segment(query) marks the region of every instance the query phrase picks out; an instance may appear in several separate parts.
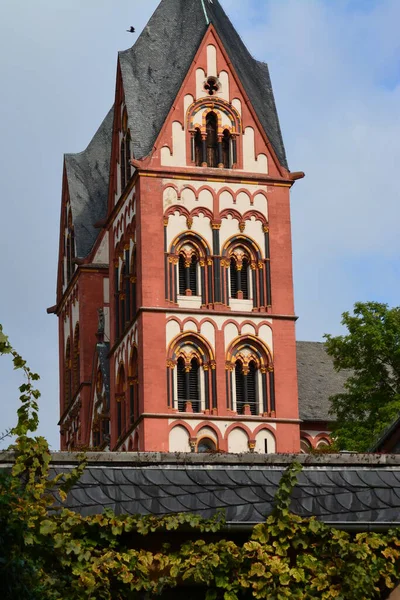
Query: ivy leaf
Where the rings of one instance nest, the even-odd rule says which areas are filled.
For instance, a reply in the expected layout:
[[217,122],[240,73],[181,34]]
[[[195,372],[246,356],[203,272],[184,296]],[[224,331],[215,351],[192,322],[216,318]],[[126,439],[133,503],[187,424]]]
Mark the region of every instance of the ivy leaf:
[[228,591],[224,593],[224,600],[238,600],[237,594],[232,591]]
[[43,535],[50,535],[54,533],[56,529],[56,525],[53,521],[47,520],[43,520],[40,526],[40,533]]

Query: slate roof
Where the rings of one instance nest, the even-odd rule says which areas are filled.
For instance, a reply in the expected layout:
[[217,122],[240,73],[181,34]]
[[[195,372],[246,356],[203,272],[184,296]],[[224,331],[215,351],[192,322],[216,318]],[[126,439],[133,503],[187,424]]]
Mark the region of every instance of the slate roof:
[[135,158],[139,159],[150,153],[159,132],[175,99],[207,29],[209,22],[213,24],[238,75],[264,129],[282,165],[287,168],[286,156],[267,65],[253,59],[220,4],[218,0],[211,3],[200,0],[162,0],[142,33],[133,47],[119,54],[133,147]]
[[[219,509],[224,509],[228,525],[246,526],[263,521],[273,508],[273,501],[282,473],[294,459],[303,462],[303,471],[299,474],[298,483],[292,493],[291,511],[305,517],[315,516],[327,523],[343,528],[368,529],[387,528],[400,525],[400,457],[369,455],[326,455],[322,457],[283,455],[229,455],[106,453],[89,454],[89,464],[81,479],[68,495],[67,507],[86,515],[101,513],[106,506],[119,514],[147,514],[162,515],[167,513],[190,512],[209,518]],[[52,460],[54,472],[68,471],[76,462],[76,455],[65,453],[55,453]],[[10,457],[0,455],[0,468],[10,464]]]
[[64,156],[71,206],[76,246],[76,257],[81,258],[86,257],[92,249],[100,230],[94,227],[95,223],[107,217],[107,208],[113,120],[114,116],[114,110],[112,107],[84,152],[73,154],[68,154]]
[[296,343],[297,355],[298,389],[299,395],[299,406],[300,418],[306,421],[333,421],[333,417],[329,414],[330,406],[330,402],[329,398],[333,395],[344,392],[344,384],[351,372],[347,371],[335,371],[332,358],[328,355],[323,342],[309,342],[299,341]]

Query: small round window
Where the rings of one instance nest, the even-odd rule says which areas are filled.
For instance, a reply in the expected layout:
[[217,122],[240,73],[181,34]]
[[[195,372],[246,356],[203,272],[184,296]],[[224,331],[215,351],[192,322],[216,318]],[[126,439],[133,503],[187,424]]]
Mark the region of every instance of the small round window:
[[216,450],[216,445],[213,440],[212,440],[208,438],[202,438],[199,442],[197,448],[197,452],[200,453],[204,453],[215,452]]

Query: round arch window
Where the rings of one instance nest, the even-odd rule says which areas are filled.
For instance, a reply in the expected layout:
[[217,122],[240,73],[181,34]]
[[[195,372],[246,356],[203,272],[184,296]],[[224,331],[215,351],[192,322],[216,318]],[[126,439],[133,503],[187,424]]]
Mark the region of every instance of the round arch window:
[[198,442],[197,451],[199,453],[201,453],[216,452],[217,448],[215,442],[209,438],[203,438]]

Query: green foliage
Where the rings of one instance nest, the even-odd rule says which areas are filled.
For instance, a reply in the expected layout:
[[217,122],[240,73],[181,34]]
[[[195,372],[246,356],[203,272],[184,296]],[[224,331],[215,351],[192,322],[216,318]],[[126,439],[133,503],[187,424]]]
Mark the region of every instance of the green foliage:
[[400,307],[389,309],[386,304],[369,302],[355,304],[353,314],[346,312],[342,314],[342,323],[348,330],[348,335],[338,336],[325,335],[327,352],[333,359],[336,370],[350,369],[350,375],[345,385],[345,392],[332,397],[332,413],[335,417],[334,439],[339,449],[362,452],[367,451],[382,432],[398,415],[400,410]]
[[282,477],[276,497],[274,510],[264,523],[257,525],[243,544],[223,538],[224,518],[219,512],[209,521],[188,513],[162,516],[117,516],[107,509],[103,514],[84,517],[62,507],[62,501],[85,467],[84,458],[73,474],[53,476],[50,469],[50,454],[46,441],[39,437],[29,437],[37,423],[37,392],[31,384],[35,377],[20,357],[14,352],[0,329],[0,354],[12,354],[15,367],[24,371],[28,384],[21,391],[24,410],[18,412],[17,441],[14,446],[15,462],[10,472],[0,471],[0,593],[7,600],[116,600],[165,597],[178,598],[180,588],[184,596],[210,600],[287,599],[310,600],[314,599],[371,600],[392,589],[400,578],[400,532],[351,534],[333,529],[314,519],[303,519],[290,512],[291,495],[301,466],[292,464]]

